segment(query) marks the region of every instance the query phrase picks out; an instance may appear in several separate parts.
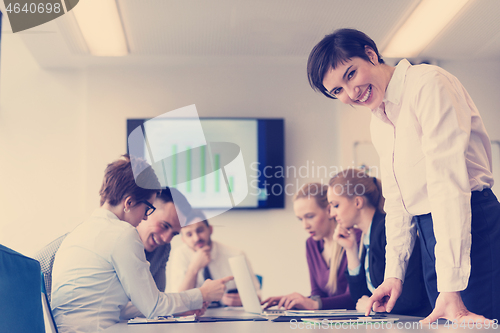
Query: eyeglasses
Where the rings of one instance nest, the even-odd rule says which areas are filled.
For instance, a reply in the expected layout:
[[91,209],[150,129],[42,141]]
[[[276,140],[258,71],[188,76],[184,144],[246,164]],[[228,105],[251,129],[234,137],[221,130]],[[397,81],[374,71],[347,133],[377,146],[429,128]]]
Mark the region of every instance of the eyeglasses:
[[152,204],[145,200],[143,200],[139,202],[142,203],[144,203],[147,207],[145,211],[145,216],[149,216],[157,209]]

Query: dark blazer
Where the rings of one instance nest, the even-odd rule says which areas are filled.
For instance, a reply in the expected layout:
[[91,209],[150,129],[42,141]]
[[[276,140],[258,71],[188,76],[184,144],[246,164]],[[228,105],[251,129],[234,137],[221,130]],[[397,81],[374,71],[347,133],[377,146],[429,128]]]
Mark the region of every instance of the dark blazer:
[[[391,313],[403,315],[426,316],[432,311],[427,295],[423,278],[421,259],[421,253],[419,240],[417,239],[411,256],[409,260],[402,292],[395,305]],[[372,284],[376,289],[384,281],[386,236],[385,227],[385,215],[377,211],[373,218],[371,226],[369,253],[369,271]],[[364,295],[371,296],[371,293],[368,288],[366,279],[365,268],[366,249],[363,247],[361,258],[361,267],[358,275],[354,276],[350,276],[347,271],[350,292],[352,297],[355,302]]]

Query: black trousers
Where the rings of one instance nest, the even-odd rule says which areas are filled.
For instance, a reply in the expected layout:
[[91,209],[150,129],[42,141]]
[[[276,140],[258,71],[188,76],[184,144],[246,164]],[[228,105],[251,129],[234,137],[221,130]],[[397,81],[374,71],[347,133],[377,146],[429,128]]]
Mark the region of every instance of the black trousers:
[[[500,319],[500,204],[490,188],[485,190],[472,192],[471,199],[472,222],[471,227],[472,238],[471,253],[471,271],[467,288],[461,292],[461,296],[467,309],[473,313],[480,314],[489,319]],[[433,223],[431,213],[415,217],[420,237],[424,278],[430,303],[434,306],[438,295],[435,265],[435,250],[436,240],[434,234]]]

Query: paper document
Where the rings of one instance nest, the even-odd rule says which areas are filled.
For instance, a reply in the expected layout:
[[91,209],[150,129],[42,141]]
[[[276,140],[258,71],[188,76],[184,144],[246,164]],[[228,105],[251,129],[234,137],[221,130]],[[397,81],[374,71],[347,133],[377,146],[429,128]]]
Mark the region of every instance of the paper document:
[[160,316],[156,318],[152,319],[148,319],[143,317],[137,317],[129,320],[127,324],[140,324],[161,323],[165,323],[186,322],[192,322],[196,321],[196,315],[191,315],[189,316],[182,316],[178,317],[170,316]]
[[360,318],[356,319],[358,320],[348,319],[323,318],[319,319],[309,318],[302,318],[301,320],[304,322],[309,322],[311,323],[324,325],[325,324],[334,325],[337,323],[353,323],[362,324],[378,322],[388,322],[393,323],[398,320],[400,319],[398,318],[379,318],[367,317],[364,317]]
[[332,310],[286,310],[284,314],[286,316],[293,316],[316,317],[322,317],[326,316],[331,317],[340,316],[344,317],[345,316],[360,316],[364,317],[366,313],[354,310],[338,309]]

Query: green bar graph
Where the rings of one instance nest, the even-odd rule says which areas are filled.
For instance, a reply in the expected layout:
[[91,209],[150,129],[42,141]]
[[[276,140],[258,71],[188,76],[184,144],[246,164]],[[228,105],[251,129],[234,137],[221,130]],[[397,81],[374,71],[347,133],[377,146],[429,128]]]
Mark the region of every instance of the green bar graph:
[[186,190],[189,194],[190,193],[192,189],[191,182],[192,169],[191,162],[191,147],[187,147],[186,156],[186,180],[187,178],[186,185]]
[[177,145],[173,145],[172,148],[172,181],[169,185],[173,187],[175,187],[177,184]]
[[220,154],[215,154],[214,159],[215,166],[214,171],[215,169],[215,192],[220,192]]
[[[180,147],[176,144],[171,145],[171,169],[168,181],[169,186],[176,187],[179,185],[179,181],[185,184],[186,193],[202,193],[206,194],[208,192],[220,194],[222,190],[225,191],[225,180],[227,183],[229,193],[235,193],[235,184],[236,180],[234,175],[225,177],[222,173],[221,166],[221,154],[217,153],[213,154],[213,172],[209,171],[210,175],[207,175],[207,156],[208,152],[206,147],[197,147],[193,149],[192,146],[184,146]],[[178,153],[180,148],[183,150],[180,155]],[[213,189],[211,185],[212,180],[213,176]],[[192,178],[199,179],[199,181]]]
[[201,177],[200,182],[201,182],[200,186],[201,188],[201,192],[204,193],[206,192],[206,180],[205,176],[206,172],[206,155],[205,146],[202,146],[200,150],[200,173]]

